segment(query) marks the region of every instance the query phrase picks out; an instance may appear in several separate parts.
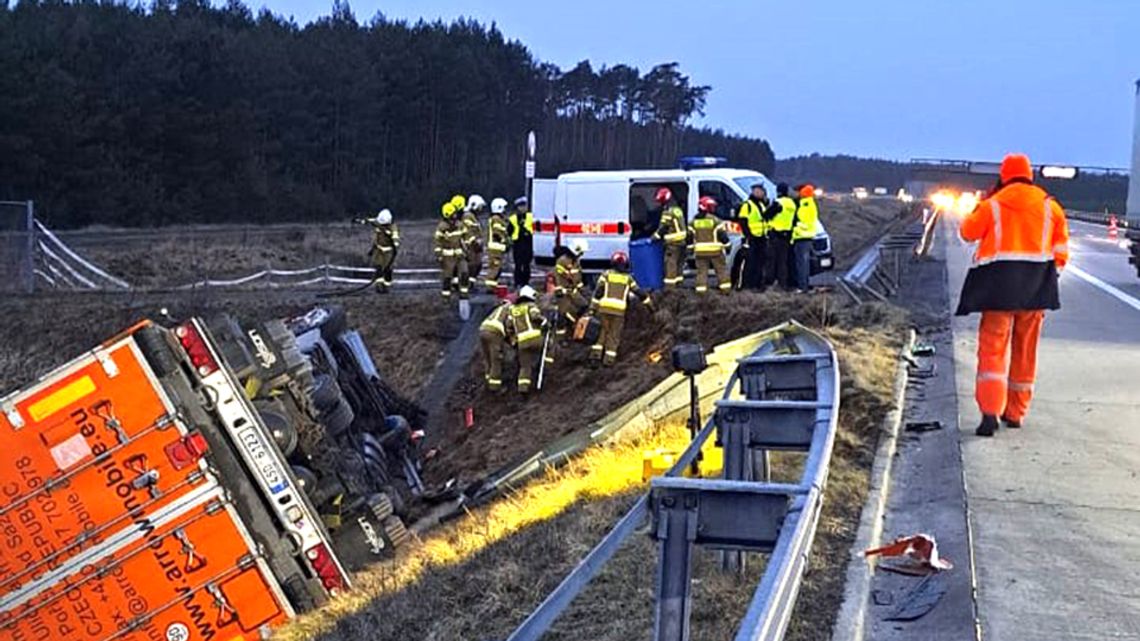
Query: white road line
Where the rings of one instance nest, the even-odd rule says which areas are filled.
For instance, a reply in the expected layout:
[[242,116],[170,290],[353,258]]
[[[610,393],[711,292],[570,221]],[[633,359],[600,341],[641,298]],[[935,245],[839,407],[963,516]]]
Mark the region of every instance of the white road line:
[[1140,312],[1140,301],[1121,290],[1113,286],[1093,275],[1071,264],[1065,268],[1065,272],[1071,273],[1104,292],[1136,310]]

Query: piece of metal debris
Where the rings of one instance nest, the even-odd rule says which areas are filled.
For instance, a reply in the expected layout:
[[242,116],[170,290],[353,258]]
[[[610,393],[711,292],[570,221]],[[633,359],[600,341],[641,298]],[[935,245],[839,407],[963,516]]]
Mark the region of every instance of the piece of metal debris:
[[934,420],[936,421],[925,421],[907,422],[904,428],[906,432],[916,432],[920,433],[939,430],[943,428],[941,421]]
[[948,589],[943,575],[933,574],[923,578],[917,585],[903,596],[896,608],[885,617],[885,621],[914,621],[924,616],[934,608]]

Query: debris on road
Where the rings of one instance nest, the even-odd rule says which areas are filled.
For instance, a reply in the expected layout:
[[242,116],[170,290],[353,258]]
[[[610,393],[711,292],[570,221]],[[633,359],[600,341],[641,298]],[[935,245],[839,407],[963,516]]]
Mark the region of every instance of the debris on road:
[[910,432],[915,432],[920,433],[939,430],[943,428],[942,422],[936,420],[934,421],[925,421],[907,422],[905,426],[905,431]]
[[915,586],[904,595],[901,601],[883,620],[888,621],[914,621],[926,615],[935,607],[947,591],[946,582],[942,576],[937,574],[932,574],[925,577]]
[[932,535],[920,534],[899,538],[885,546],[865,550],[864,555],[868,558],[880,555],[885,559],[878,564],[883,569],[904,574],[920,576],[953,568],[952,562],[939,556],[936,541]]

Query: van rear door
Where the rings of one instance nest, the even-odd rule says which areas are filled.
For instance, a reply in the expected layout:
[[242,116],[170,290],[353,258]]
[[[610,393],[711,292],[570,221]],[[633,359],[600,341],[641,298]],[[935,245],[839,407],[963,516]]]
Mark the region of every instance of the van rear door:
[[542,265],[553,265],[556,233],[561,233],[561,244],[567,245],[576,238],[585,238],[590,246],[582,262],[588,266],[607,260],[614,251],[628,248],[630,200],[628,178],[616,176],[588,179],[560,177],[554,203],[554,215],[537,221],[535,244],[536,262]]

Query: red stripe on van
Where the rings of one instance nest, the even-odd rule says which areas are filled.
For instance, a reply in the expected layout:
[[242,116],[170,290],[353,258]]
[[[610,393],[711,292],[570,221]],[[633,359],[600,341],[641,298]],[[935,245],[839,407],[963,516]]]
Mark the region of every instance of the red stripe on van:
[[[582,223],[562,222],[558,226],[563,234],[617,235],[627,235],[630,230],[630,224],[623,222],[586,222]],[[552,221],[535,221],[535,233],[556,233],[556,224]]]

